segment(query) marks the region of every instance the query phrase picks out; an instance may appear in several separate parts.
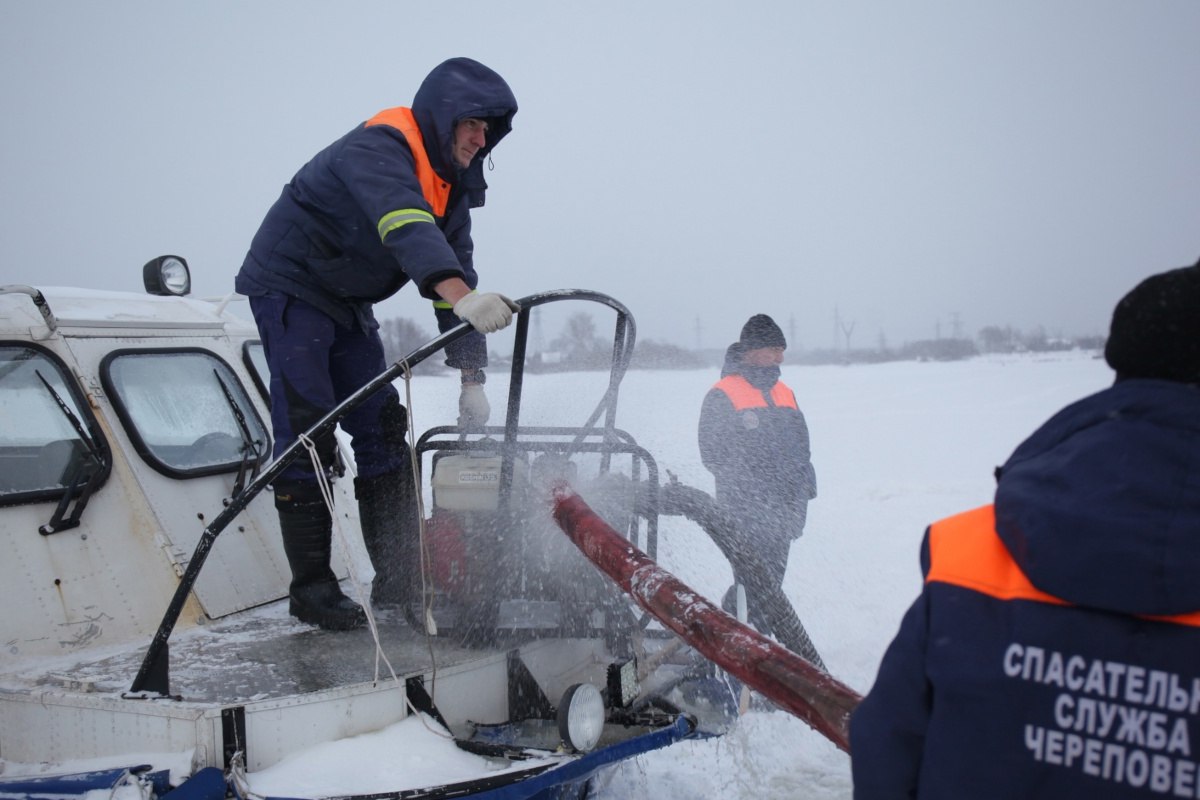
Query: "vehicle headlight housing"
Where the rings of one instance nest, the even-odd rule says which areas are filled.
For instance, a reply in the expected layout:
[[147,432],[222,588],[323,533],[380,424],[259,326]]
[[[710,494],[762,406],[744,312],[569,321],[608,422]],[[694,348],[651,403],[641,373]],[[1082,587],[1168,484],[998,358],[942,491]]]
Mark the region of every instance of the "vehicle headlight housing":
[[567,745],[578,752],[588,752],[596,746],[603,731],[605,716],[604,702],[600,691],[592,684],[583,683],[573,685],[565,692],[558,707],[557,717],[560,736]]
[[606,675],[608,696],[609,700],[614,707],[626,708],[638,697],[640,690],[637,678],[637,666],[634,659],[626,659],[612,663],[608,666]]
[[143,267],[143,279],[145,289],[149,294],[167,296],[183,296],[191,293],[190,274],[185,258],[172,255],[164,255],[150,261]]

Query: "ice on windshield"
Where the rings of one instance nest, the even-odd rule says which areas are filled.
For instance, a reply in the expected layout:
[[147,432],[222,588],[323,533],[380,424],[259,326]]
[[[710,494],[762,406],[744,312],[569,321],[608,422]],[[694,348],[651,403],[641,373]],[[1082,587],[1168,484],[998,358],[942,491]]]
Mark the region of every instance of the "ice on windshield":
[[200,351],[120,352],[105,364],[104,375],[131,438],[140,443],[139,452],[157,469],[177,477],[233,470],[249,455],[254,461],[267,453],[268,434],[237,377],[228,365],[212,354]]

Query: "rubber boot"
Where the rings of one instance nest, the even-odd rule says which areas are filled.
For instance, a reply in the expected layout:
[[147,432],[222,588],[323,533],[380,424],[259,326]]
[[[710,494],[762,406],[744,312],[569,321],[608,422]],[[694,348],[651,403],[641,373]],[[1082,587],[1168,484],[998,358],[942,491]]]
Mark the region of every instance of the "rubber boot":
[[420,606],[420,582],[419,535],[413,478],[409,469],[400,470],[369,478],[357,477],[354,482],[364,543],[376,574],[373,582],[371,600],[373,607],[399,606],[407,608]]
[[297,501],[293,495],[280,493],[277,486],[276,501],[283,537],[284,548],[292,573],[289,595],[289,610],[291,615],[304,622],[329,630],[349,630],[365,625],[366,617],[362,607],[344,595],[330,566],[332,521],[329,512],[323,501]]

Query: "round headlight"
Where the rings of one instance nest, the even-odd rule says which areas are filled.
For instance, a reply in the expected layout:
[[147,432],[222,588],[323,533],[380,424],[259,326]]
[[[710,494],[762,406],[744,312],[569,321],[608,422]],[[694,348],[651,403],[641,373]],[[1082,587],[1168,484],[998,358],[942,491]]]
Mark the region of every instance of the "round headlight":
[[599,740],[604,727],[605,713],[603,699],[599,690],[593,685],[584,683],[571,686],[564,694],[558,708],[557,717],[560,735],[565,743],[575,750],[581,752],[587,752],[594,748]]
[[182,295],[187,293],[190,288],[190,278],[188,269],[180,258],[171,257],[164,260],[161,268],[163,285],[174,294]]
[[148,293],[158,295],[171,295],[182,296],[190,293],[190,273],[185,260],[178,256],[169,255],[156,258],[146,264],[143,270],[144,287]]

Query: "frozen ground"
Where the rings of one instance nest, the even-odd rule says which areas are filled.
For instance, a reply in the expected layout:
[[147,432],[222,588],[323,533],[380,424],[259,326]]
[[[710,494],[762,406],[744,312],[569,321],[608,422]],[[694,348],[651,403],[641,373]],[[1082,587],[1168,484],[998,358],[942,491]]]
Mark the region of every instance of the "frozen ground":
[[[926,525],[944,516],[991,501],[994,470],[1033,429],[1064,405],[1111,384],[1112,373],[1094,353],[975,359],[961,362],[808,367],[784,366],[784,379],[794,388],[809,425],[819,484],[804,537],[793,547],[785,588],[832,674],[861,693],[869,689],[881,656],[920,586],[917,548]],[[797,719],[781,712],[751,711],[723,738],[678,744],[619,766],[601,784],[599,798],[669,800],[779,798],[841,799],[850,797],[849,758]],[[684,483],[711,491],[711,477],[700,464],[695,429],[702,397],[717,377],[715,370],[631,372],[622,385],[617,422],[657,459],[659,467]],[[256,790],[299,796],[298,780],[318,796],[332,791],[322,782],[353,755],[357,762],[414,776],[402,764],[418,761],[431,777],[463,755],[414,717],[382,732],[298,755],[298,762],[259,774]],[[606,373],[527,375],[522,424],[581,426],[605,389]],[[663,517],[658,552],[662,564],[709,598],[719,598],[730,582],[730,570],[713,544],[691,523]],[[421,377],[412,382],[410,402],[417,431],[453,422],[458,389],[455,377]],[[507,387],[503,369],[489,369],[488,393],[495,408],[502,408]],[[400,775],[364,768],[359,774],[389,788],[400,785]],[[376,787],[342,787],[343,792],[380,790]]]
[[[944,516],[992,501],[993,471],[1028,434],[1062,406],[1111,384],[1112,372],[1095,353],[985,357],[959,362],[805,367],[783,365],[783,379],[793,387],[809,424],[820,495],[811,503],[805,536],[794,545],[785,587],[832,674],[861,693],[869,689],[882,654],[921,585],[917,550],[926,525]],[[795,718],[781,712],[750,712],[729,735],[717,740],[680,744],[622,766],[605,787],[601,797],[676,800],[703,798],[849,798],[849,758]],[[714,370],[631,372],[623,382],[617,422],[684,483],[712,491],[711,477],[700,463],[695,432],[701,398],[717,377]],[[728,585],[731,573],[715,547],[692,525],[665,518],[660,536],[659,560],[688,584],[716,599]],[[581,425],[602,388],[597,374],[530,375],[522,422]],[[412,399],[419,429],[441,423],[437,404],[452,408],[452,385],[439,379],[417,379],[428,385]],[[503,381],[499,377],[487,386],[494,405],[502,404]]]

